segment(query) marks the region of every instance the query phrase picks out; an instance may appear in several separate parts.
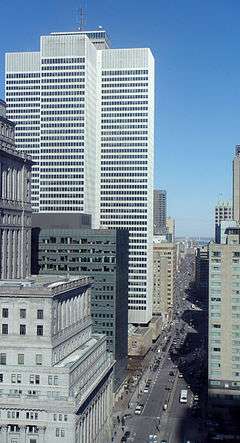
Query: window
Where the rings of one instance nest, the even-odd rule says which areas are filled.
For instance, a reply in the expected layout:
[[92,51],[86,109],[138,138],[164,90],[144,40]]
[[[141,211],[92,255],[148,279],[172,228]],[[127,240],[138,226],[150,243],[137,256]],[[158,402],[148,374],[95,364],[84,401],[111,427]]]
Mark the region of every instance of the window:
[[24,365],[24,354],[18,354],[18,364],[20,365]]
[[26,318],[26,309],[20,309],[20,318]]
[[56,437],[59,437],[60,435],[60,429],[58,428],[56,428]]
[[17,374],[17,383],[21,383],[21,374]]
[[40,384],[40,376],[39,375],[35,375],[35,382],[36,384]]
[[34,375],[30,375],[29,380],[30,384],[34,384]]
[[41,325],[37,325],[37,335],[39,336],[43,336],[43,326]]
[[33,374],[29,376],[29,380],[30,384],[40,384],[40,376],[38,375],[33,375]]
[[0,373],[0,382],[3,382],[3,375],[4,374]]
[[61,437],[64,437],[65,435],[65,430],[62,429],[61,432]]
[[0,353],[0,365],[6,365],[6,353]]
[[58,385],[58,376],[54,376],[54,385]]
[[11,374],[11,383],[16,383],[16,374]]
[[2,311],[2,317],[4,318],[8,318],[8,308],[3,308]]
[[26,335],[26,325],[20,324],[20,335]]
[[51,385],[53,384],[53,377],[52,376],[48,376],[48,384]]
[[8,333],[8,324],[2,324],[2,333],[3,335],[7,335]]
[[42,364],[42,354],[36,354],[36,365],[37,365],[41,366]]
[[42,309],[38,309],[37,312],[37,319],[43,319],[43,310]]

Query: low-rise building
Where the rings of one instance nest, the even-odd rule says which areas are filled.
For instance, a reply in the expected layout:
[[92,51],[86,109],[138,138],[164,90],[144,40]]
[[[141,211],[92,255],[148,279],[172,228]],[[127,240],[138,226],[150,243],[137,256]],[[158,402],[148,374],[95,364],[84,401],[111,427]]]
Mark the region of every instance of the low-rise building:
[[49,276],[43,276],[26,280],[0,281],[0,329],[1,335],[0,370],[1,393],[0,400],[0,443],[46,443],[50,442],[75,443],[105,443],[111,441],[112,427],[112,383],[113,361],[111,354],[107,353],[105,335],[92,333],[92,322],[90,312],[91,283],[87,277],[64,278]]
[[32,162],[29,156],[16,150],[14,140],[14,136],[15,124],[6,118],[6,105],[4,101],[0,100],[0,279],[23,278],[30,275],[31,265],[30,261],[31,243],[31,207],[30,203],[31,197],[30,187]]
[[152,345],[152,330],[149,325],[148,327],[141,326],[137,326],[129,325],[128,330],[128,353],[129,357],[143,357],[148,352]]

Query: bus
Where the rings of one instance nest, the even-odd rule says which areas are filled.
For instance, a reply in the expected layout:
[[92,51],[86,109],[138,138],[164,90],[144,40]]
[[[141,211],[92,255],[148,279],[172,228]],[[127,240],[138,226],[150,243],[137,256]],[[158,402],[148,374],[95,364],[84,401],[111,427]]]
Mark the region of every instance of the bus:
[[181,402],[179,403],[187,403],[187,397],[188,391],[186,390],[181,390],[180,397],[179,401]]

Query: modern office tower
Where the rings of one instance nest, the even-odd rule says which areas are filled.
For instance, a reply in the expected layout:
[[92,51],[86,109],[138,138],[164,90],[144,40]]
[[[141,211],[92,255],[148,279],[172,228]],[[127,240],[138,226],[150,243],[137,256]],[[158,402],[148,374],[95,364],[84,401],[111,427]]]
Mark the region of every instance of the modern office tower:
[[156,239],[153,245],[153,254],[154,268],[154,272],[157,271],[158,265],[158,260],[161,264],[161,257],[167,258],[168,263],[167,272],[167,308],[169,313],[171,313],[174,301],[175,293],[175,283],[177,263],[177,247],[175,243],[162,242],[158,243]]
[[102,77],[101,82],[102,93],[101,108],[101,125],[99,132],[101,154],[100,187],[100,214],[99,226],[115,228],[124,227],[129,229],[129,288],[128,292],[129,308],[129,323],[146,324],[151,320],[152,312],[153,273],[152,268],[153,218],[153,167],[154,145],[154,61],[151,51],[145,48],[139,49],[109,49],[98,53],[100,61]]
[[116,363],[114,369],[114,392],[126,377],[128,348],[127,336],[128,332],[128,231],[124,229],[110,229],[104,230],[90,229],[88,216],[84,214],[52,214],[49,221],[49,214],[33,214],[32,245],[32,274],[50,274],[83,275],[87,276],[93,280],[91,307],[91,313],[93,320],[93,331],[107,335],[107,351],[112,352]]
[[215,207],[215,240],[216,244],[221,242],[220,238],[221,226],[221,222],[227,220],[232,220],[233,218],[233,213],[232,204],[229,202],[219,202]]
[[24,145],[37,163],[33,173],[33,202],[35,211],[44,212],[79,212],[88,213],[93,216],[93,227],[122,228],[130,228],[129,281],[129,322],[148,324],[152,315],[152,264],[153,198],[154,114],[154,60],[151,52],[148,48],[110,49],[105,31],[101,31],[85,32],[54,33],[41,38],[41,52],[6,54],[6,98],[8,105],[8,114],[17,124],[17,142],[20,147]]
[[202,297],[207,299],[208,290],[209,278],[209,247],[210,246],[206,245],[197,248],[195,258],[195,280],[197,289],[200,293]]
[[32,162],[29,156],[24,153],[17,152],[15,148],[14,139],[14,123],[10,121],[6,118],[6,104],[0,99],[0,214],[0,279],[23,278],[30,274],[31,229],[30,180],[31,182],[31,170]]
[[240,388],[240,362],[239,351],[240,343],[239,339],[240,319],[240,306],[239,302],[240,288],[239,284],[240,274],[240,227],[236,228],[228,228],[226,233],[227,235],[225,244],[219,244],[211,243],[209,247],[209,353],[208,357],[209,365],[209,394],[212,400],[218,402],[222,400],[225,404],[236,401],[239,402]]
[[171,218],[172,217],[167,217],[166,222],[166,226],[167,238],[169,242],[174,242],[175,240],[175,219]]
[[154,253],[153,266],[153,274],[154,272],[153,279],[154,284],[153,295],[153,314],[157,315],[161,314],[163,318],[163,322],[167,318],[169,313],[168,292],[168,256],[161,256],[154,248],[153,255]]
[[240,222],[240,145],[236,145],[235,152],[235,156],[233,160],[233,219],[239,222]]
[[113,360],[111,354],[106,352],[106,337],[92,332],[92,322],[90,314],[90,291],[91,285],[87,277],[64,277],[44,276],[25,280],[0,281],[0,320],[1,342],[0,365],[1,395],[0,400],[1,416],[0,443],[46,443],[51,442],[76,443],[105,443],[111,441],[112,427],[112,382]]
[[153,219],[154,235],[159,235],[164,234],[166,233],[166,229],[167,207],[167,195],[166,190],[164,190],[154,189],[154,201],[153,208],[154,212]]

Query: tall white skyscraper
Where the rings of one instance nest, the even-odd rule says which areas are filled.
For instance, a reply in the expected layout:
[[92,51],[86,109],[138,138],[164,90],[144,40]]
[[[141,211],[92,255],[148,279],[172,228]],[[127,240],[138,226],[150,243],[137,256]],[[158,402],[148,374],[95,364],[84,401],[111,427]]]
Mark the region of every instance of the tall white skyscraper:
[[6,55],[6,99],[8,106],[8,117],[16,122],[16,140],[17,146],[32,155],[36,164],[33,168],[33,210],[40,212],[83,212],[93,214],[93,227],[124,227],[130,230],[129,279],[129,321],[135,323],[148,323],[152,314],[152,253],[153,219],[153,168],[154,146],[154,61],[151,51],[145,48],[123,49],[110,49],[106,33],[103,29],[97,31],[56,33],[41,37],[40,52],[28,53],[10,53]]
[[150,49],[109,49],[98,53],[101,72],[101,126],[98,140],[101,145],[100,194],[100,212],[100,225],[108,227],[125,227],[129,229],[129,322],[134,323],[147,323],[152,317],[152,302],[153,280],[152,266],[153,218],[153,167],[154,145],[154,60]]

